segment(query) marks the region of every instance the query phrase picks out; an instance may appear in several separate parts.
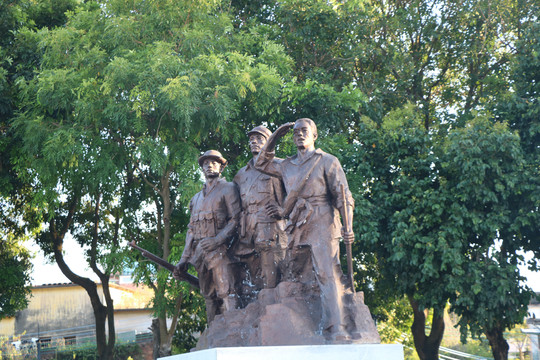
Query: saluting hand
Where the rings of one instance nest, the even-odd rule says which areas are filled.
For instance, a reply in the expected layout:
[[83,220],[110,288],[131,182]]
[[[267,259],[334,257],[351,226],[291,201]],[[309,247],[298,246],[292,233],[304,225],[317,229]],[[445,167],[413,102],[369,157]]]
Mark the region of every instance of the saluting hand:
[[284,136],[289,130],[293,128],[295,123],[293,122],[289,122],[279,126],[277,130],[271,135],[276,138],[280,138]]

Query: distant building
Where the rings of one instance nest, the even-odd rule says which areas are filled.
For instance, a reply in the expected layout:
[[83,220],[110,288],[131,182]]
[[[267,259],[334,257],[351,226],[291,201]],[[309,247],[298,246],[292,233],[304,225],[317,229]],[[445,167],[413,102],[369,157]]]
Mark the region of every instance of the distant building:
[[[48,284],[33,287],[28,308],[19,312],[13,317],[0,320],[0,336],[16,340],[14,346],[20,346],[26,344],[32,346],[39,339],[41,346],[46,348],[48,344],[61,342],[66,345],[72,345],[95,341],[95,321],[89,296],[81,286],[72,283]],[[112,278],[109,287],[114,304],[115,327],[118,341],[134,341],[139,337],[144,336],[148,337],[152,320],[152,310],[148,308],[153,292],[150,288],[138,287],[130,283],[125,282],[121,276],[117,279]],[[98,292],[103,296],[102,284],[98,284]]]
[[[529,315],[527,319],[528,329],[522,329],[522,332],[529,335],[530,343],[531,360],[540,360],[540,304],[537,298],[533,298],[530,303],[528,309]],[[540,298],[540,293],[535,294]]]

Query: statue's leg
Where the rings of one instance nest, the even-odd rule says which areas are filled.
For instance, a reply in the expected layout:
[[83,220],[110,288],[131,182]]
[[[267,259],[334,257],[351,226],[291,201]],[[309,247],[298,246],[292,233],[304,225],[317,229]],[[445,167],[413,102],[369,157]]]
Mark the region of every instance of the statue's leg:
[[212,269],[214,283],[216,287],[216,293],[217,297],[223,301],[222,306],[222,312],[238,308],[237,307],[237,297],[234,291],[234,280],[232,272],[230,266],[230,264],[227,260],[223,259],[223,262],[218,265]]
[[274,258],[274,254],[271,248],[260,252],[261,261],[263,284],[264,288],[273,288],[277,285],[278,275],[278,270],[277,263]]
[[212,321],[217,313],[219,308],[215,294],[215,284],[214,284],[212,271],[208,269],[206,265],[202,264],[197,269],[198,277],[199,275],[200,291],[201,295],[205,298],[205,302],[207,315],[207,320],[209,324]]
[[263,278],[264,288],[272,288],[276,287],[280,279],[280,265],[282,265],[285,255],[283,244],[285,234],[279,230],[275,223],[259,223],[257,226],[257,235],[255,241],[255,245],[256,251],[260,254],[261,262],[261,277]]
[[341,280],[342,273],[339,264],[338,252],[339,250],[337,241],[322,242],[311,247],[312,259],[315,275],[321,291],[321,302],[323,313],[322,324],[324,329],[330,333],[332,340],[347,340],[349,337],[345,330],[345,326],[343,301],[344,289]]

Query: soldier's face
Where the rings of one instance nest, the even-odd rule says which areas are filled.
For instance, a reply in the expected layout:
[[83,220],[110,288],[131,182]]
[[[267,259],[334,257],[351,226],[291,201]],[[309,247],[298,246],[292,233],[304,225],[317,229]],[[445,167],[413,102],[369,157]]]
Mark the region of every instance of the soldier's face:
[[214,178],[219,176],[221,169],[221,163],[213,159],[209,158],[203,161],[203,167],[202,165],[203,172],[206,178]]
[[266,142],[266,138],[263,136],[259,134],[255,133],[256,134],[251,134],[249,137],[249,141],[250,151],[251,151],[253,155],[257,155],[259,153]]
[[316,139],[317,135],[313,133],[313,130],[309,123],[304,121],[300,121],[295,124],[293,132],[293,138],[294,142],[298,149],[304,149],[308,148],[313,147]]

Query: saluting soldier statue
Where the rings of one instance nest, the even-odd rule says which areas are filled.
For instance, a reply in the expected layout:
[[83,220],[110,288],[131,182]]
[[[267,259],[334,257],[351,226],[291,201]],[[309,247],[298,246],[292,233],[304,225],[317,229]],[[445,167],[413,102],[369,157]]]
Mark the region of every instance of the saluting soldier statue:
[[[345,289],[341,280],[343,274],[340,267],[339,254],[339,237],[343,238],[346,244],[351,244],[354,240],[352,225],[353,198],[349,190],[345,174],[337,158],[313,147],[318,135],[316,125],[311,119],[303,118],[293,123],[282,125],[270,137],[258,156],[255,167],[260,170],[278,177],[282,179],[287,193],[287,198],[283,207],[272,204],[268,206],[269,213],[276,218],[287,218],[288,246],[291,251],[290,262],[300,269],[302,264],[309,264],[309,269],[304,268],[296,274],[296,280],[302,282],[302,274],[313,273],[320,289],[321,303],[323,313],[321,327],[332,341],[344,341],[352,338],[346,330],[346,316],[344,308],[343,297]],[[276,141],[289,131],[293,127],[293,139],[297,149],[297,154],[280,162],[273,161]],[[342,219],[347,219],[347,224],[341,225],[340,214]]]

